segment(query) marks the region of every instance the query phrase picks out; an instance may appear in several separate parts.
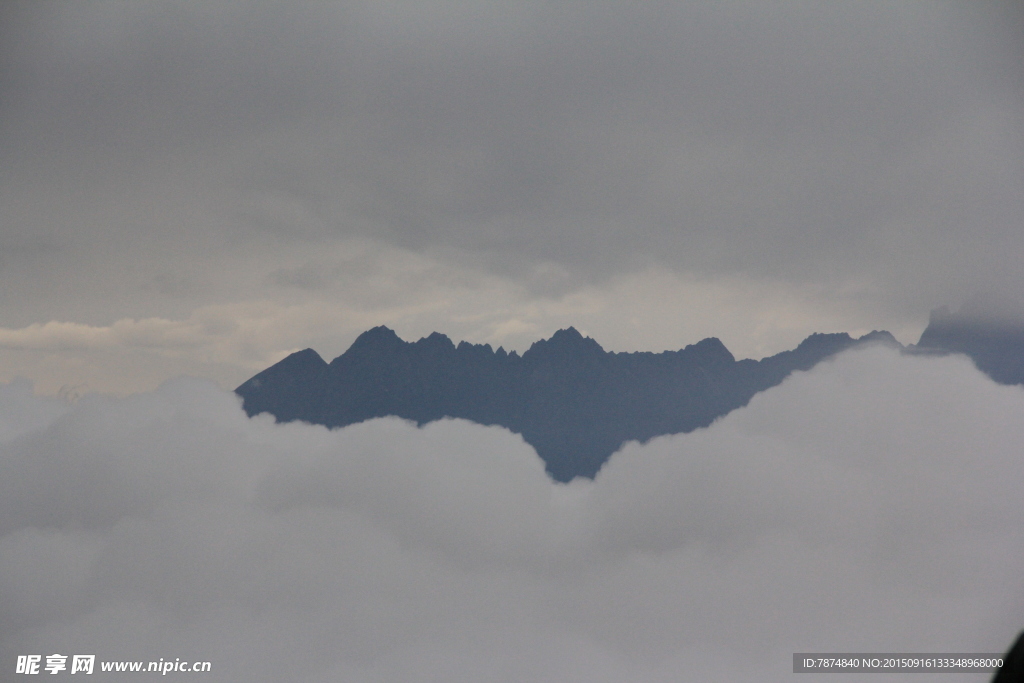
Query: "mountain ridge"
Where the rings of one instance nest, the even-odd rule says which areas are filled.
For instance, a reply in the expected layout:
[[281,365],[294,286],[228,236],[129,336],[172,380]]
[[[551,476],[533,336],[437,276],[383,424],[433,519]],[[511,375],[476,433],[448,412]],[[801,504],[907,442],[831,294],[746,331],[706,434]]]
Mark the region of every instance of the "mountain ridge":
[[717,418],[745,405],[755,394],[779,383],[793,371],[810,369],[821,360],[857,344],[884,343],[902,347],[888,332],[873,332],[856,340],[846,333],[812,334],[794,349],[759,360],[737,359],[718,338],[710,337],[673,352],[609,352],[571,326],[533,344],[521,355],[485,344],[455,343],[439,332],[408,343],[384,325],[363,332],[344,353],[327,363],[312,349],[299,350],[236,388],[248,415],[269,411],[279,421],[301,420],[330,427],[338,427],[392,414],[421,424],[446,417],[462,418],[486,425],[501,425],[519,434],[534,447],[554,480],[566,482],[577,476],[593,477],[610,455],[625,442],[706,427]]
[[918,353],[962,353],[971,358],[978,369],[1000,384],[1024,384],[1024,323],[986,315],[984,311],[979,311],[977,305],[967,304],[955,313],[944,307],[931,311],[928,325],[922,334],[918,343],[909,350]]

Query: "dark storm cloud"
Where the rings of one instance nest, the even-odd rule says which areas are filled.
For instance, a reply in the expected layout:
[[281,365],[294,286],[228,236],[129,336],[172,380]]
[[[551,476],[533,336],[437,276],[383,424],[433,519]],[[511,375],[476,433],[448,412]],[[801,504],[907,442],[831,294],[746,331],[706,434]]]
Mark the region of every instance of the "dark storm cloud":
[[[638,8],[606,3],[522,3],[505,10],[469,3],[274,5],[243,3],[61,3],[17,12],[7,59],[7,109],[18,133],[51,152],[68,145],[120,174],[213,144],[217,155],[237,153],[219,182],[302,195],[327,215],[328,231],[360,230],[414,248],[458,246],[490,253],[503,265],[550,257],[591,273],[653,257],[679,268],[734,269],[798,278],[822,278],[829,270],[866,269],[873,276],[933,279],[926,270],[984,258],[990,251],[961,238],[969,231],[1005,247],[1020,207],[1011,194],[1020,189],[1020,50],[996,23],[998,6],[926,3],[873,4],[743,3],[718,8],[662,2]],[[286,129],[285,141],[267,141]]]
[[[305,295],[347,301],[372,288],[347,272],[353,238],[434,260],[437,274],[461,268],[499,278],[527,307],[581,293],[604,305],[616,298],[604,290],[637,273],[666,272],[729,288],[738,280],[802,303],[789,309],[760,311],[767,318],[792,318],[800,333],[868,326],[918,331],[930,307],[958,303],[983,290],[1014,301],[1022,292],[1020,218],[1024,213],[1024,64],[1019,7],[1009,3],[693,3],[515,2],[451,2],[242,3],[90,2],[4,4],[0,56],[0,297],[10,329],[53,320],[105,326],[124,318],[186,319],[202,306]],[[495,331],[524,325],[506,313],[473,339],[520,344],[528,339],[497,339]],[[451,332],[468,314],[452,310],[419,327]],[[54,247],[13,258],[5,254],[32,242]],[[569,315],[542,326],[541,335],[577,321]],[[384,258],[376,281],[402,271]],[[366,317],[398,325],[379,307]],[[765,341],[776,352],[797,339]],[[660,317],[677,314],[669,294]],[[820,315],[827,303],[841,322]]]

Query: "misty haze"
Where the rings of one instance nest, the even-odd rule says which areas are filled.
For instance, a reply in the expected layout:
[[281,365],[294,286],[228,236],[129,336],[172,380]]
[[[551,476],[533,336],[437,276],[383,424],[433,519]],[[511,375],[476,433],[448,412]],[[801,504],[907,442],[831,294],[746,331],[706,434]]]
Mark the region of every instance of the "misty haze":
[[[792,682],[794,652],[1004,653],[1024,627],[1024,81],[1024,10],[1012,0],[885,0],[869,3],[740,1],[735,3],[428,0],[307,2],[0,1],[0,682],[34,675],[130,681],[129,663],[171,665],[170,677],[206,681]],[[847,674],[849,681],[905,680],[906,674]],[[950,673],[942,681],[992,681],[992,673]],[[209,671],[183,672],[182,663],[209,663]]]

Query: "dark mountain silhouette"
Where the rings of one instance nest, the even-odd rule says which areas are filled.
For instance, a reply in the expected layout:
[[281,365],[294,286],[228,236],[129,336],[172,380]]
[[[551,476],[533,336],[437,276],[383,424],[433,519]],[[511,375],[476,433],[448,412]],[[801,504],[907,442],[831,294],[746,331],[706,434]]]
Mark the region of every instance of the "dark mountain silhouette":
[[978,369],[987,374],[995,381],[1004,384],[1024,384],[1024,324],[986,315],[976,309],[966,306],[955,314],[945,307],[931,311],[929,323],[917,345],[909,350],[916,352],[943,353],[963,353],[971,358]]
[[998,669],[991,683],[1019,683],[1024,680],[1024,633],[1021,633],[1008,652],[1003,659],[1003,666]]
[[707,426],[718,417],[747,404],[754,394],[776,385],[795,370],[807,370],[823,359],[856,344],[872,341],[899,345],[888,332],[874,332],[856,340],[845,334],[812,334],[795,349],[760,360],[737,360],[717,338],[708,338],[678,351],[623,353],[605,352],[598,343],[570,327],[534,344],[521,355],[461,341],[456,347],[448,337],[437,332],[410,344],[385,327],[376,327],[360,335],[348,350],[328,364],[311,348],[295,353],[236,388],[249,416],[268,411],[279,421],[301,420],[336,428],[381,416],[394,415],[422,424],[446,417],[464,418],[484,425],[501,425],[523,436],[536,450],[553,479],[566,482],[577,476],[594,477],[607,458],[628,440],[644,441],[659,435],[687,432]]

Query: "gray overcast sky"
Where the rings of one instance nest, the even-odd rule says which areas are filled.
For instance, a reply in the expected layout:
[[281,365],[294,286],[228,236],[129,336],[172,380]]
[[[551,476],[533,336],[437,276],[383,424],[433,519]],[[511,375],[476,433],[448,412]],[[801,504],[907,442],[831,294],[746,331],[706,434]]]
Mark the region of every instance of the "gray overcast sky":
[[760,357],[792,346],[810,332],[890,329],[905,343],[916,341],[931,308],[981,294],[1018,302],[1024,280],[1024,18],[1018,4],[1006,2],[646,2],[375,2],[328,3],[184,2],[5,2],[0,8],[0,379],[28,375],[40,391],[134,391],[181,373],[204,375],[230,387],[291,351],[311,345],[328,358],[341,353],[361,330],[384,323],[411,339],[438,329],[454,338],[518,348],[571,324],[613,350],[677,348],[716,335],[738,356]]

